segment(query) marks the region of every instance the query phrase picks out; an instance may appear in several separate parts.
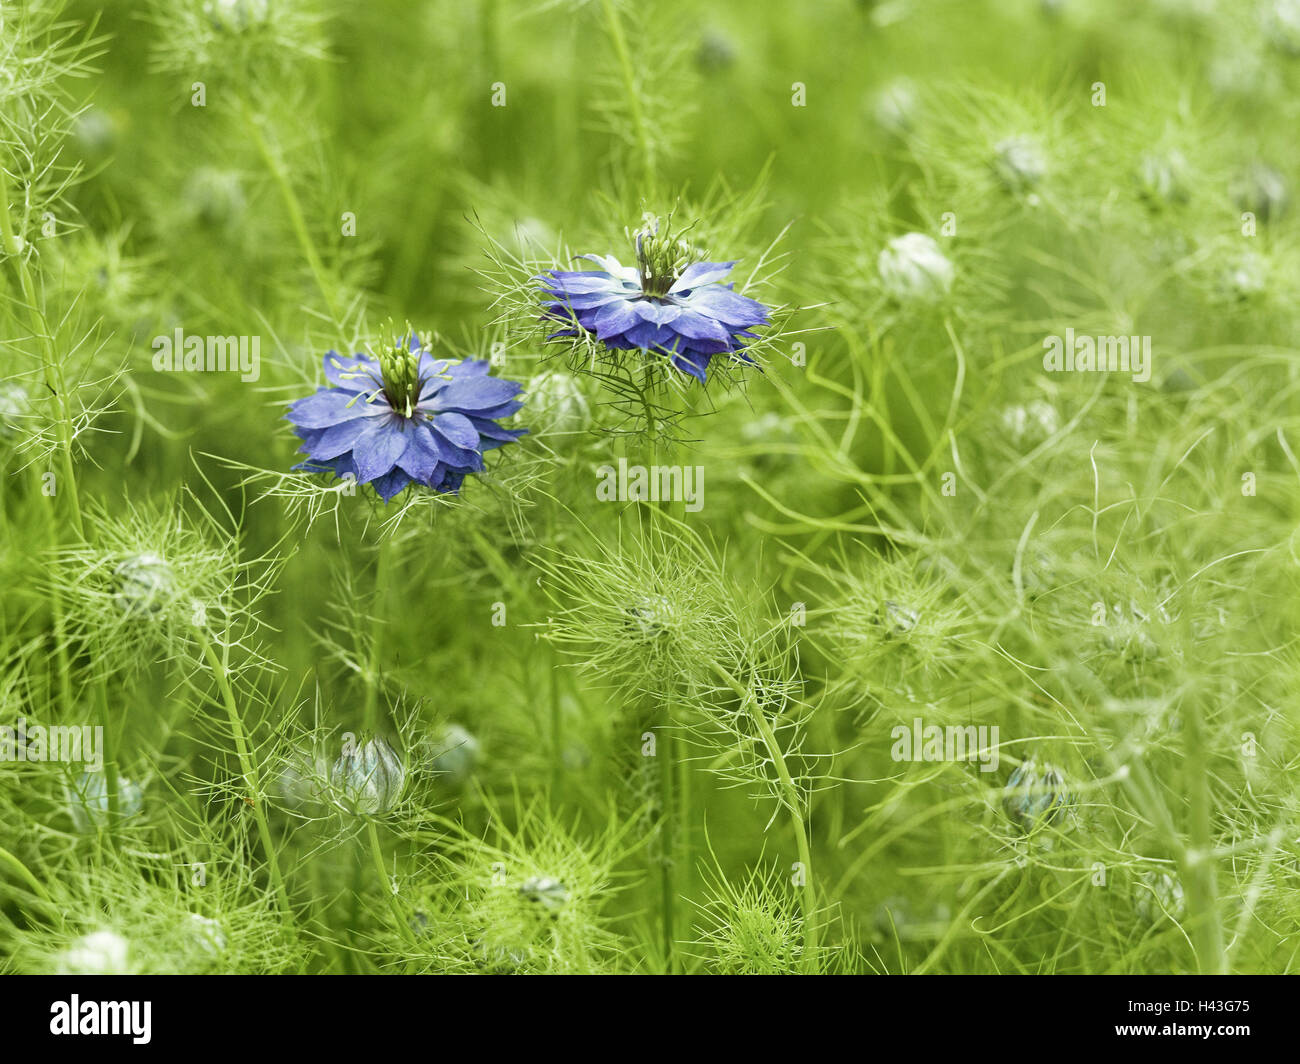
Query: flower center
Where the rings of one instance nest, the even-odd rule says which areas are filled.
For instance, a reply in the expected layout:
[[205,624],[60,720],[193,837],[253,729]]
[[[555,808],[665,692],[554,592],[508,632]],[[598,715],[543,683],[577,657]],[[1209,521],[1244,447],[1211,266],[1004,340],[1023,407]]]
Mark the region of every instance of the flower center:
[[639,276],[644,296],[650,298],[663,298],[694,258],[693,251],[684,240],[674,239],[670,234],[671,218],[661,232],[659,220],[648,213],[644,218],[644,224],[634,235]]
[[383,383],[383,391],[394,411],[405,418],[413,417],[423,383],[419,374],[420,350],[409,350],[407,338],[403,337],[381,346],[377,355]]

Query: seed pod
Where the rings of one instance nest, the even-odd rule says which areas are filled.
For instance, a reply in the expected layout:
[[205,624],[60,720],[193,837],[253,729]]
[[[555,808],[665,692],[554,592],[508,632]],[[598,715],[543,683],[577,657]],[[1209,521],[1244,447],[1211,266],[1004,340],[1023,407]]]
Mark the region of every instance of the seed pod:
[[[76,828],[82,832],[89,832],[107,825],[109,816],[109,806],[107,781],[105,771],[92,772],[82,772],[74,783],[67,788],[70,815]],[[125,818],[139,814],[143,806],[143,793],[139,785],[129,779],[119,775],[117,781],[117,801],[119,818]]]
[[643,641],[653,640],[663,633],[671,618],[673,608],[671,601],[664,596],[655,595],[642,598],[636,605],[626,608],[627,619],[624,624],[630,632]]
[[429,763],[430,769],[441,784],[453,788],[459,788],[469,780],[477,764],[480,753],[480,743],[470,732],[458,724],[448,724],[433,741]]
[[519,887],[519,892],[522,897],[538,905],[554,916],[564,908],[569,899],[569,892],[563,883],[553,877],[542,876],[527,878]]
[[299,811],[305,811],[319,805],[329,787],[330,767],[324,756],[315,754],[306,749],[299,749],[289,756],[278,776],[276,783],[275,794],[288,809]]
[[882,285],[887,294],[899,303],[938,303],[949,294],[955,278],[955,268],[934,239],[922,233],[910,233],[890,240],[878,257],[877,266]]
[[112,931],[102,930],[82,936],[59,956],[58,965],[61,972],[67,974],[87,975],[128,974],[129,944],[124,938]]
[[1017,766],[1008,781],[1003,800],[1003,807],[1008,817],[1027,833],[1038,826],[1060,822],[1074,802],[1073,796],[1067,791],[1062,772],[1050,763],[1045,762],[1040,766],[1035,755],[1031,755]]
[[157,617],[174,597],[176,588],[174,572],[168,563],[157,554],[146,552],[128,558],[117,565],[114,571],[114,602],[123,613],[131,617]]
[[904,635],[913,630],[919,622],[920,618],[919,612],[899,603],[887,599],[882,606],[879,619],[890,634]]
[[1003,140],[994,147],[993,170],[1007,191],[1017,193],[1029,191],[1046,176],[1047,162],[1038,144],[1029,137],[1015,136]]
[[406,770],[399,755],[387,741],[381,738],[373,738],[354,753],[345,753],[335,763],[331,771],[330,784],[336,798],[347,811],[360,815],[381,815],[392,810],[399,801],[406,782]]

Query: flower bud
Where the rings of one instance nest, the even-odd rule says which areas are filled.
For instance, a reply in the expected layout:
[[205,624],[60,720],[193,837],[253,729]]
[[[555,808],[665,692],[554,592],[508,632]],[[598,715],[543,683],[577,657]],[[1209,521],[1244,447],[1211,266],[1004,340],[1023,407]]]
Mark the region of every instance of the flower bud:
[[102,930],[82,936],[58,957],[58,966],[62,974],[89,975],[128,974],[129,944],[123,937],[111,931]]
[[537,876],[526,879],[519,887],[519,892],[522,897],[538,905],[553,915],[561,911],[569,900],[569,892],[563,883],[553,877]]
[[910,233],[890,240],[878,258],[878,270],[883,287],[889,296],[901,303],[937,303],[949,294],[955,278],[955,268],[934,239],[922,233]]
[[1027,137],[1017,136],[1004,139],[994,147],[993,169],[1007,191],[1019,193],[1030,190],[1041,181],[1047,172],[1047,163],[1040,147],[1035,141]]
[[590,406],[577,380],[573,375],[560,371],[552,371],[535,377],[527,389],[530,422],[537,432],[549,435],[569,435],[584,432],[590,427],[592,420]]
[[176,585],[173,571],[166,561],[153,552],[145,552],[125,559],[114,570],[114,602],[124,614],[134,617],[157,617],[174,596]]
[[446,726],[433,741],[429,762],[430,770],[441,784],[457,789],[467,783],[477,764],[480,753],[480,743],[470,732],[458,724],[453,723]]
[[387,741],[381,738],[373,738],[354,753],[345,753],[335,763],[331,772],[330,783],[336,797],[346,810],[359,815],[380,815],[391,811],[399,801],[406,782],[406,770],[399,755]]
[[708,28],[703,32],[695,53],[695,61],[698,68],[705,74],[717,73],[731,66],[736,59],[736,50],[730,38],[716,28]]
[[[75,826],[80,832],[89,832],[107,825],[109,817],[109,804],[106,772],[102,770],[97,772],[83,771],[68,789],[69,812]],[[139,785],[127,778],[119,775],[117,779],[117,804],[119,818],[125,818],[139,814],[143,806],[143,793]]]
[[903,635],[913,630],[919,622],[921,616],[917,611],[897,602],[886,600],[883,604],[880,611],[880,623],[886,627],[887,631],[891,634]]
[[1039,825],[1052,824],[1060,821],[1074,801],[1067,789],[1061,771],[1050,763],[1045,762],[1040,766],[1035,755],[1030,755],[1016,767],[1008,781],[1003,800],[1003,807],[1008,817],[1027,833]]
[[645,596],[636,605],[626,608],[625,626],[634,636],[644,641],[650,641],[662,634],[671,618],[673,607],[671,601],[663,595]]
[[274,793],[287,808],[297,811],[305,811],[320,804],[329,786],[330,768],[325,757],[300,748],[289,756],[278,776]]

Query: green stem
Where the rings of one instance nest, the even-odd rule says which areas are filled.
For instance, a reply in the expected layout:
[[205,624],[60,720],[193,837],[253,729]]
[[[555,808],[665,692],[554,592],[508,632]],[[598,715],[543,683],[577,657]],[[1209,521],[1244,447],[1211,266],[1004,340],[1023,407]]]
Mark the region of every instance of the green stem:
[[393,890],[390,878],[384,863],[382,850],[376,820],[370,819],[367,825],[371,855],[375,870],[379,878],[380,887],[387,898],[395,920],[400,932],[410,945],[417,945],[415,935],[398,899],[397,893]]
[[609,35],[619,62],[633,126],[641,156],[641,162],[647,175],[653,173],[654,167],[653,148],[637,85],[636,74],[622,23],[613,0],[601,0]]
[[782,804],[787,810],[795,835],[798,855],[802,870],[802,906],[804,926],[804,944],[803,967],[806,972],[817,971],[819,941],[819,924],[815,890],[813,882],[810,842],[806,821],[801,809],[803,801],[790,773],[776,735],[753,692],[746,689],[719,664],[714,663],[715,671],[748,709],[776,770],[783,794]]
[[1185,767],[1190,819],[1188,834],[1189,842],[1183,853],[1182,868],[1198,964],[1202,974],[1227,974],[1227,964],[1219,905],[1211,835],[1211,801],[1208,766],[1203,738],[1203,724],[1201,707],[1194,694],[1190,699],[1185,717],[1186,729]]
[[201,628],[198,635],[203,653],[218,686],[236,747],[236,751],[245,787],[252,800],[252,807],[261,843],[266,856],[269,874],[284,923],[291,927],[294,921],[293,914],[263,805],[259,775],[252,759],[243,724],[238,710],[225,663],[217,653]]
[[246,108],[245,116],[255,142],[273,180],[278,188],[297,241],[331,317],[339,333],[339,340],[342,341],[345,329],[326,270],[308,230],[299,200],[281,160],[272,148],[264,133],[260,119]]
[[656,738],[656,754],[658,762],[660,793],[660,814],[661,918],[666,972],[671,975],[677,971],[675,916],[677,893],[675,879],[677,816],[674,788],[673,744],[667,727],[661,727]]

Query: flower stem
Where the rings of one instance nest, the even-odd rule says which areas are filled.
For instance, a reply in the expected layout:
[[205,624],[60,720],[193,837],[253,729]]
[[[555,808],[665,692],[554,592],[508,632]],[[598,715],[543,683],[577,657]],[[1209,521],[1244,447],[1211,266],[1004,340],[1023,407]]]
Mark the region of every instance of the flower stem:
[[816,972],[818,965],[819,930],[816,894],[813,882],[810,843],[806,820],[802,811],[803,799],[790,773],[777,737],[753,692],[746,689],[723,667],[715,661],[713,669],[748,709],[777,773],[782,792],[781,804],[785,806],[795,833],[798,856],[801,867],[802,906],[804,929],[804,949],[802,964],[805,972]]
[[609,35],[619,62],[632,121],[644,171],[648,175],[654,172],[653,149],[637,83],[635,70],[621,20],[613,0],[601,0]]
[[260,779],[250,753],[248,742],[230,682],[227,668],[203,630],[199,629],[198,636],[203,653],[220,691],[234,740],[244,784],[252,800],[252,807],[261,843],[266,856],[271,883],[277,899],[283,921],[288,928],[293,926],[294,918],[261,798]]
[[300,203],[282,161],[272,148],[264,132],[260,118],[246,108],[245,116],[255,142],[272,178],[279,190],[295,236],[325,304],[342,340],[345,329],[324,265],[308,231]]

